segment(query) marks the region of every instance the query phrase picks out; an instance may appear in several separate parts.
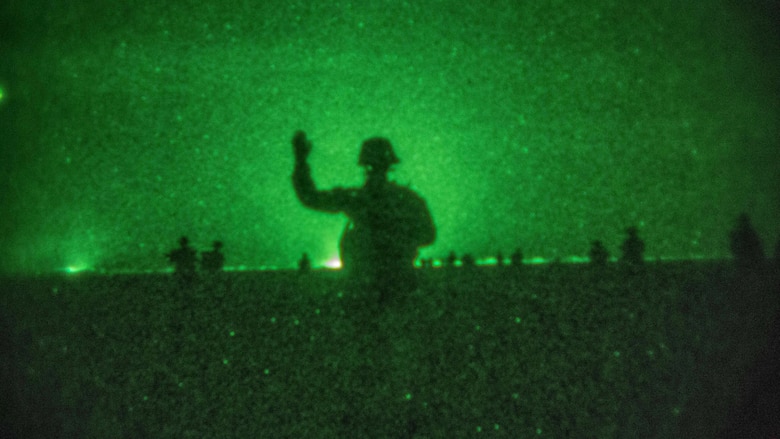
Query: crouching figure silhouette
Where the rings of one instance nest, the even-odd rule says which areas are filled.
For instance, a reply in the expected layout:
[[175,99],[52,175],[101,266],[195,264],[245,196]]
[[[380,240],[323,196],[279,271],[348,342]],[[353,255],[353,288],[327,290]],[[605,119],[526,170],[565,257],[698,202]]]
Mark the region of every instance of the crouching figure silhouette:
[[342,234],[339,247],[342,266],[355,287],[371,289],[379,293],[380,302],[386,302],[401,293],[413,290],[416,286],[414,263],[420,247],[429,245],[434,242],[436,234],[435,226],[425,200],[409,188],[399,185],[387,178],[392,166],[399,163],[391,144],[386,138],[376,137],[365,140],[361,147],[358,162],[365,170],[365,182],[362,187],[350,188],[337,187],[329,190],[318,190],[313,181],[307,159],[313,147],[303,131],[297,131],[292,140],[295,163],[292,179],[295,192],[303,205],[319,211],[346,214],[348,222]]

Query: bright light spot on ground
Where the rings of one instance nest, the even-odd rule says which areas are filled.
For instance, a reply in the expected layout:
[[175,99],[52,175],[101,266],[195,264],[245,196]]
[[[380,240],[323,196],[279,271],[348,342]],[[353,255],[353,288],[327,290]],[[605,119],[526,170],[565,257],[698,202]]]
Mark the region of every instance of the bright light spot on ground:
[[74,265],[68,266],[64,268],[64,271],[69,274],[73,274],[85,271],[90,270],[90,266],[89,268],[86,264],[78,264]]
[[476,265],[480,266],[491,265],[497,265],[497,258],[494,257],[490,258],[480,259],[476,261]]
[[334,269],[338,269],[342,268],[341,260],[338,256],[334,256],[327,260],[324,264],[324,266],[328,268]]

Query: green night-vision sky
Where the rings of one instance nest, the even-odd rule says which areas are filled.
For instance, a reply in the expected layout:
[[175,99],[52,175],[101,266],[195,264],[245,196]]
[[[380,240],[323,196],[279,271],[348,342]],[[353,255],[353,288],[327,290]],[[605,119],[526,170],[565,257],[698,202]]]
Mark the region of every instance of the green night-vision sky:
[[223,241],[228,265],[293,267],[304,251],[320,266],[337,255],[337,242],[346,218],[307,210],[296,199],[290,180],[293,163],[290,140],[295,130],[304,129],[315,144],[311,159],[315,181],[323,188],[360,185],[364,176],[356,161],[361,141],[377,134],[390,138],[401,161],[391,178],[418,191],[427,201],[438,228],[437,243],[421,251],[424,257],[441,257],[453,250],[482,258],[522,248],[527,258],[567,258],[586,255],[592,240],[601,239],[615,256],[627,226],[638,225],[650,258],[703,258],[728,256],[728,232],[740,212],[748,212],[769,251],[780,234],[780,107],[780,47],[774,19],[778,2],[717,0],[705,2],[541,1],[310,2],[306,1],[141,2],[11,0],[0,7],[0,139],[1,270],[10,272],[51,271],[68,267],[114,270],[154,270],[166,267],[165,253],[185,234],[198,250],[208,250],[215,239]]

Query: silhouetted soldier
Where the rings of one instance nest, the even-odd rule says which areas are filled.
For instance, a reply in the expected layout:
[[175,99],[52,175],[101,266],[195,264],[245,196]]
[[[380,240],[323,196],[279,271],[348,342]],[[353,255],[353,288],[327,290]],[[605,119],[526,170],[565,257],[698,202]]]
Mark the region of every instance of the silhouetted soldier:
[[745,212],[738,217],[736,226],[730,233],[730,247],[734,260],[735,265],[740,269],[753,269],[761,267],[765,261],[765,255],[762,242],[758,234],[752,225],[750,218]]
[[627,229],[626,231],[628,235],[621,247],[622,253],[621,263],[633,271],[642,266],[644,262],[644,255],[645,245],[643,240],[638,235],[638,229],[633,226]]
[[475,267],[476,265],[476,261],[474,257],[470,254],[466,254],[465,253],[461,260],[462,264],[462,267],[466,267],[468,268]]
[[523,262],[523,254],[522,250],[518,248],[510,255],[510,262],[512,266],[518,268],[522,266]]
[[436,234],[434,224],[425,201],[412,190],[388,180],[387,175],[393,165],[399,162],[388,139],[378,137],[367,139],[361,146],[358,163],[365,168],[366,180],[364,186],[356,188],[336,188],[324,191],[318,190],[313,181],[307,159],[313,147],[303,131],[297,131],[292,141],[295,158],[295,166],[292,178],[294,188],[299,199],[306,207],[325,212],[336,213],[343,212],[349,220],[340,240],[340,253],[342,266],[352,280],[362,285],[379,290],[380,300],[384,300],[395,291],[413,289],[416,285],[414,261],[418,254],[418,248],[433,243]]
[[299,272],[303,273],[307,273],[311,271],[311,262],[307,253],[303,253],[302,257],[301,258],[298,263]]
[[606,248],[600,240],[593,241],[589,252],[589,256],[590,264],[594,266],[606,266],[607,262],[608,262],[609,254]]
[[222,241],[213,241],[213,250],[207,252],[203,252],[201,256],[201,266],[204,271],[210,273],[215,273],[223,270],[225,258],[223,253],[220,252],[223,245]]
[[451,251],[448,256],[445,260],[445,263],[446,267],[454,267],[457,260],[457,256],[455,252]]
[[502,252],[500,251],[499,251],[496,258],[496,265],[499,267],[503,267],[504,265],[504,257]]
[[179,241],[180,247],[167,253],[166,256],[170,262],[174,264],[174,273],[175,275],[181,283],[186,284],[190,283],[195,279],[196,263],[197,259],[195,250],[189,246],[188,237],[182,236]]

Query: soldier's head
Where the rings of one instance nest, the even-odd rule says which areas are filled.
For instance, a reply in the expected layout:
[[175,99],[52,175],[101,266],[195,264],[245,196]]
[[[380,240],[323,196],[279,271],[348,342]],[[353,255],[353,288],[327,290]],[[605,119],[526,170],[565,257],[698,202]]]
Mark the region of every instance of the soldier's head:
[[365,140],[362,144],[358,162],[359,165],[364,166],[369,173],[379,173],[384,174],[388,172],[392,165],[399,163],[400,161],[394,152],[391,144],[388,139],[380,137],[375,137]]
[[222,248],[223,247],[223,243],[220,241],[214,241],[213,244],[213,248],[216,250],[218,250]]
[[180,246],[183,247],[187,247],[189,242],[187,237],[186,236],[182,236],[179,240]]

